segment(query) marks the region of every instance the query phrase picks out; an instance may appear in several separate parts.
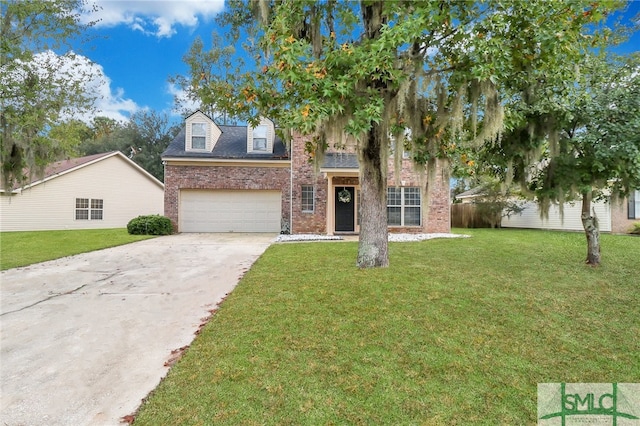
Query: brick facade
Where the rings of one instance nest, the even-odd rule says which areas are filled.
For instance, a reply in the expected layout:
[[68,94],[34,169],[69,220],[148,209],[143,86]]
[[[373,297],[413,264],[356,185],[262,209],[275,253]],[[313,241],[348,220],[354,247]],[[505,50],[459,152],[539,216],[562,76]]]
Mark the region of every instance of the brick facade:
[[615,234],[624,234],[629,232],[633,229],[634,223],[640,223],[640,219],[628,219],[629,209],[628,204],[629,200],[626,198],[618,201],[612,201],[610,209],[611,213],[611,232]]
[[[326,225],[327,221],[326,215],[327,209],[327,193],[328,189],[327,180],[319,173],[314,170],[314,165],[309,161],[309,157],[305,151],[305,145],[306,139],[298,135],[294,137],[291,143],[292,181],[292,226],[291,233],[306,233],[323,234],[327,233]],[[314,212],[303,212],[301,205],[301,194],[303,185],[313,185],[315,190],[314,203]]]
[[261,167],[257,164],[251,167],[223,166],[208,166],[204,163],[200,165],[165,165],[165,193],[164,200],[165,216],[171,219],[175,229],[180,233],[178,216],[179,210],[179,198],[180,190],[186,189],[269,190],[280,190],[282,194],[282,209],[283,220],[289,223],[290,204],[289,165],[285,167]]
[[[291,152],[293,180],[292,191],[292,233],[327,233],[327,211],[328,199],[334,195],[328,193],[330,186],[328,178],[321,172],[315,173],[313,164],[309,160],[309,156],[305,151],[305,138],[298,136],[293,138]],[[427,184],[427,173],[420,174],[415,171],[412,161],[408,159],[403,159],[399,182],[402,187],[421,187],[423,196],[422,226],[416,227],[389,227],[390,232],[401,233],[450,233],[450,194],[449,181],[446,170],[442,165],[438,164],[433,185],[429,206],[425,207]],[[315,185],[315,209],[313,213],[302,212],[301,203],[301,193],[303,185]],[[348,176],[332,176],[332,184],[334,188],[341,185],[359,187],[359,178],[355,176]],[[387,186],[396,186],[394,167],[394,159],[390,157],[388,165],[388,173]]]
[[[186,159],[177,164],[168,160],[165,169],[165,215],[170,218],[175,228],[179,231],[179,203],[180,191],[185,189],[256,190],[280,190],[282,195],[283,230],[288,230],[292,233],[311,233],[318,234],[333,233],[334,221],[333,212],[335,189],[342,186],[359,188],[358,168],[346,169],[334,169],[329,172],[316,170],[305,150],[305,137],[295,136],[291,143],[291,162],[284,160],[281,165],[272,163],[265,165],[255,160],[255,165],[245,161],[243,165],[223,164],[224,160],[192,162]],[[428,174],[414,172],[411,160],[403,158],[399,184],[404,187],[420,187],[422,195],[422,225],[409,227],[389,227],[390,232],[417,233],[450,232],[450,215],[449,182],[445,169],[440,166],[436,170],[434,182],[426,183]],[[306,184],[314,187],[314,212],[302,212],[302,188]],[[389,158],[387,185],[396,186],[393,158]],[[426,206],[426,192],[428,183],[433,185],[429,206]]]

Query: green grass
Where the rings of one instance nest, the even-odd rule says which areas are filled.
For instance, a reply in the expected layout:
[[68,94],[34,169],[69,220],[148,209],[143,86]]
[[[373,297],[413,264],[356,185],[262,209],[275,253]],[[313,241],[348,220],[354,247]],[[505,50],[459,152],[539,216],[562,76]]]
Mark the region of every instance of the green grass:
[[0,233],[0,269],[3,270],[73,255],[125,244],[150,238],[152,236],[129,235],[126,229],[112,229],[80,230],[21,232],[8,232]]
[[583,234],[516,230],[463,230],[473,238],[390,244],[390,268],[363,271],[355,268],[357,243],[312,243],[272,245],[251,268],[176,365],[140,409],[134,425],[262,425],[379,424],[392,425],[459,425],[536,424],[537,382],[640,382],[640,290],[638,278],[639,238],[602,235],[603,266],[595,269],[583,264],[587,249]]

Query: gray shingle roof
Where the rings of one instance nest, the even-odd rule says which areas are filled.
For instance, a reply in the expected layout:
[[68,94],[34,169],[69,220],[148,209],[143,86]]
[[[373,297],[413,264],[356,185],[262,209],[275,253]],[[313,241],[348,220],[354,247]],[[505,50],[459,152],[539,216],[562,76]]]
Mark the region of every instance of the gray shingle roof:
[[247,153],[246,147],[247,130],[247,126],[217,126],[221,129],[222,133],[212,152],[194,152],[185,150],[185,144],[186,130],[183,128],[169,145],[162,155],[162,158],[168,157],[177,158],[196,158],[229,159],[284,160],[289,160],[288,151],[281,139],[277,136],[274,142],[274,153]]

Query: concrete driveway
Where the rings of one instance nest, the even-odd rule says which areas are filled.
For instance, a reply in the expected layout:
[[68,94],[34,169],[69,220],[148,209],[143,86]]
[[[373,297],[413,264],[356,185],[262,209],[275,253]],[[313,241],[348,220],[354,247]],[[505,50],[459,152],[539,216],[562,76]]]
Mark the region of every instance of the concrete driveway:
[[119,425],[122,417],[133,413],[167,373],[166,363],[171,360],[173,351],[191,343],[204,319],[235,286],[244,273],[272,242],[276,235],[260,234],[181,234],[153,239],[2,272],[0,288],[0,425]]

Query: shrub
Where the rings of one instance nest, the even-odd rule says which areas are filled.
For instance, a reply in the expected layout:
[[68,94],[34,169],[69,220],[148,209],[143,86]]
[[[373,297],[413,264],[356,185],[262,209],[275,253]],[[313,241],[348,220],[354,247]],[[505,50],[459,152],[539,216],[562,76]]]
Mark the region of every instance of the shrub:
[[173,227],[170,219],[164,216],[156,215],[148,215],[144,216],[139,216],[131,220],[127,225],[128,233],[134,235],[169,235],[173,233]]
[[633,227],[630,232],[632,234],[636,234],[640,235],[640,222],[638,222],[633,224]]

